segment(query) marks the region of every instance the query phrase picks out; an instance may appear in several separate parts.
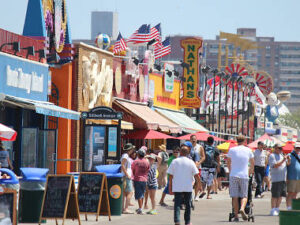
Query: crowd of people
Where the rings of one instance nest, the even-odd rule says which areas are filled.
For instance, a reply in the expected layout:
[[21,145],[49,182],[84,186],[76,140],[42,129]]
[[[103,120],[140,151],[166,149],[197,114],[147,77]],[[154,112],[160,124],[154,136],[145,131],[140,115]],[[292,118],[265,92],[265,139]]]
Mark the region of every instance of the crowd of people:
[[[273,151],[266,150],[263,142],[258,142],[257,149],[253,151],[245,145],[246,138],[241,135],[237,137],[237,146],[230,149],[226,156],[216,148],[213,137],[208,137],[207,141],[201,145],[197,143],[197,139],[195,135],[191,135],[190,140],[185,142],[179,146],[175,146],[171,154],[168,154],[165,145],[160,145],[159,150],[157,154],[143,146],[137,150],[131,143],[127,143],[123,149],[124,152],[121,159],[122,166],[122,170],[125,176],[123,214],[134,214],[128,209],[133,205],[131,201],[133,194],[138,203],[137,214],[143,214],[146,209],[148,214],[155,215],[158,213],[156,207],[156,200],[157,189],[162,189],[162,194],[158,204],[164,207],[168,206],[165,201],[165,197],[169,194],[174,195],[174,219],[175,225],[180,223],[180,209],[185,208],[184,216],[185,224],[191,224],[191,208],[193,208],[193,201],[197,201],[205,196],[208,199],[212,199],[212,194],[217,194],[218,190],[222,190],[222,185],[223,181],[228,179],[229,189],[229,194],[232,199],[232,204],[234,216],[234,221],[239,221],[238,215],[240,214],[244,221],[248,219],[245,209],[249,194],[249,177],[254,177],[256,185],[254,192],[257,199],[264,198],[264,191],[271,191],[271,210],[270,215],[278,215],[281,202],[283,197],[286,197],[286,205],[288,210],[291,210],[292,199],[296,198],[298,192],[300,192],[300,142],[295,142],[295,148],[291,153],[286,155],[282,153],[282,147],[278,145],[274,146]],[[148,206],[148,198],[150,199],[151,207]]]

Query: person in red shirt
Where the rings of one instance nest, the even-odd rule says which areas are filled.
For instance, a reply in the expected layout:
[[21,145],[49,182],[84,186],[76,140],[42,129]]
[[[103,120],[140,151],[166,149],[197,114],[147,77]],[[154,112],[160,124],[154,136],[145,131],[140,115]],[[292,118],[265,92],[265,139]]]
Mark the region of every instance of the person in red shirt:
[[145,150],[141,148],[137,151],[137,155],[138,157],[132,164],[132,171],[134,184],[135,194],[135,199],[138,200],[138,204],[139,208],[136,210],[137,214],[144,214],[142,210],[143,203],[145,191],[146,191],[146,186],[148,177],[148,173],[150,169],[149,161],[144,158],[146,154]]

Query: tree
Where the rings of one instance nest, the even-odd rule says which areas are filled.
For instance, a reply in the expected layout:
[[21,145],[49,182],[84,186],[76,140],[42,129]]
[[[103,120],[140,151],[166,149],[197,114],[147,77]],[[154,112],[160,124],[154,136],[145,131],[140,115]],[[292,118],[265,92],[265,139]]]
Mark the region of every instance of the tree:
[[283,126],[286,126],[291,127],[297,129],[299,129],[300,127],[300,113],[298,112],[291,114],[287,114],[279,116],[278,120],[277,118],[279,124]]

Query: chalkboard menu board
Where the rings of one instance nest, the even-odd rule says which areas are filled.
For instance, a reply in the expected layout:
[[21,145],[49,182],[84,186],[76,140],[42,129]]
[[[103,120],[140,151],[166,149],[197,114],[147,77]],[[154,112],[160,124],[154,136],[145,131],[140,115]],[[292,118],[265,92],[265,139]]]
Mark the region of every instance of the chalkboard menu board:
[[16,224],[16,192],[14,191],[10,191],[8,188],[6,191],[2,190],[5,192],[0,193],[0,224]]
[[100,196],[101,193],[103,188],[103,178],[104,174],[98,173],[81,173],[79,178],[78,193],[79,212],[90,213],[94,213],[96,214],[98,212]]
[[45,196],[44,198],[44,202],[42,214],[42,218],[64,218],[66,206],[67,204],[68,198],[70,194],[71,180],[72,176],[48,176]]

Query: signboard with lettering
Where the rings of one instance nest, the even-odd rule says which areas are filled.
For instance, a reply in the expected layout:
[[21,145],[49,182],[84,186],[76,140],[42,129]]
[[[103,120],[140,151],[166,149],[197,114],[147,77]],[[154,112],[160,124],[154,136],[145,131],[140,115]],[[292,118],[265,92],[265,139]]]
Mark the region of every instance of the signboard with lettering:
[[184,108],[199,108],[201,105],[201,101],[198,95],[199,83],[199,51],[202,46],[203,40],[200,38],[187,38],[183,40],[181,40],[181,47],[183,48],[184,52],[184,63],[188,64],[188,67],[183,70],[185,81],[183,83],[183,95],[181,99],[180,100],[180,106]]
[[32,61],[11,55],[0,52],[0,78],[2,82],[0,82],[0,92],[8,95],[35,100],[43,101],[47,101],[48,87],[48,78],[49,74],[48,65],[37,62]]
[[174,75],[173,70],[174,72],[174,66],[172,64],[166,63],[164,65],[164,90],[167,92],[173,92],[174,86]]
[[83,120],[84,119],[97,119],[108,120],[112,120],[116,119],[121,120],[123,117],[123,113],[121,112],[117,112],[112,109],[113,108],[105,107],[96,107],[87,112],[82,112],[81,116]]

